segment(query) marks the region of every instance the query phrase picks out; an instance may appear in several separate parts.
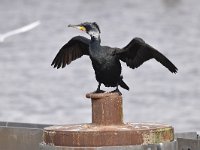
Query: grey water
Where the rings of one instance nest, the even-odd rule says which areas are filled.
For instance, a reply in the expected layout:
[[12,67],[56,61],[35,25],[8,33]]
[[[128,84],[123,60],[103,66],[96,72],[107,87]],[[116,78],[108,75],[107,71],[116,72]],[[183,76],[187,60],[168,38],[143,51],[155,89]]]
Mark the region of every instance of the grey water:
[[[125,0],[121,1],[111,0],[78,0],[74,1],[68,0],[14,0],[0,0],[0,34],[16,29],[35,21],[40,20],[41,25],[28,32],[8,37],[4,42],[0,43],[0,121],[24,122],[33,123],[58,124],[70,124],[91,122],[91,107],[90,100],[85,98],[85,94],[93,91],[97,88],[97,84],[91,64],[90,59],[86,56],[82,57],[63,69],[54,69],[50,65],[58,50],[69,40],[74,36],[79,35],[89,37],[85,33],[71,28],[67,28],[67,24],[74,24],[86,21],[95,21],[99,24],[101,31],[102,45],[109,45],[115,47],[125,47],[133,37],[140,37],[167,56],[179,69],[178,74],[172,74],[164,67],[154,60],[150,60],[137,69],[133,70],[123,64],[123,71],[124,81],[130,86],[130,91],[120,89],[123,94],[124,118],[125,122],[147,122],[164,123],[172,125],[176,131],[200,131],[200,57],[200,0]],[[112,89],[103,87],[104,90],[114,90]]]

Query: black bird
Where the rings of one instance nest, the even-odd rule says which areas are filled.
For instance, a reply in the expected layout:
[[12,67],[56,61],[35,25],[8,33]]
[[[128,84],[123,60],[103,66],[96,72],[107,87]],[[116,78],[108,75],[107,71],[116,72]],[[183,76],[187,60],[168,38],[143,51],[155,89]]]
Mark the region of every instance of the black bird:
[[62,67],[63,68],[70,63],[76,59],[84,55],[88,55],[92,62],[93,67],[95,71],[96,79],[99,83],[98,87],[96,91],[97,93],[101,92],[100,87],[102,83],[107,87],[116,87],[115,91],[121,94],[118,88],[119,84],[123,88],[129,90],[129,88],[123,80],[123,78],[121,75],[121,65],[120,60],[126,63],[130,68],[134,69],[138,67],[148,60],[154,58],[173,73],[176,73],[178,69],[175,66],[171,61],[158,51],[148,44],[141,38],[133,38],[129,44],[123,48],[114,48],[107,46],[100,46],[101,41],[100,36],[100,29],[96,22],[86,22],[76,25],[70,25],[67,27],[73,27],[83,31],[90,35],[91,39],[86,38],[82,36],[78,36],[74,37],[67,43],[62,47],[54,59],[51,65],[58,69],[58,68]]

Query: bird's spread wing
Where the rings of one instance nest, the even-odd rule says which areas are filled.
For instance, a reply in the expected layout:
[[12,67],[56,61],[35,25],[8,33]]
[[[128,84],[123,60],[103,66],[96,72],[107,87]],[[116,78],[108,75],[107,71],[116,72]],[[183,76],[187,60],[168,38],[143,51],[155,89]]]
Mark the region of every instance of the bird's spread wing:
[[128,66],[134,69],[138,67],[144,63],[146,61],[152,58],[154,58],[163,65],[167,68],[173,73],[176,73],[178,69],[175,66],[171,61],[158,51],[149,45],[144,42],[141,38],[134,38],[129,44],[119,51],[115,53],[118,55],[119,55],[120,60],[124,61],[127,65]]
[[73,38],[61,48],[59,52],[58,52],[51,65],[55,68],[59,69],[58,68],[62,67],[62,68],[66,66],[66,64],[69,64],[76,59],[79,58],[84,55],[89,55],[89,44],[90,40],[84,37],[80,36],[77,36]]

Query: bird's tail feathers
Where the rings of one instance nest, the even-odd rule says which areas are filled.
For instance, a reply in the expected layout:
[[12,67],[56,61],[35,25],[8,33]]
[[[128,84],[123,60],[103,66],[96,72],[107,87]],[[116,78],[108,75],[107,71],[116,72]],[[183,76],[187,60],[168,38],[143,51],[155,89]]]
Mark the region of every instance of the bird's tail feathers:
[[129,88],[123,80],[123,76],[120,76],[120,80],[119,85],[123,88],[127,90],[129,90]]

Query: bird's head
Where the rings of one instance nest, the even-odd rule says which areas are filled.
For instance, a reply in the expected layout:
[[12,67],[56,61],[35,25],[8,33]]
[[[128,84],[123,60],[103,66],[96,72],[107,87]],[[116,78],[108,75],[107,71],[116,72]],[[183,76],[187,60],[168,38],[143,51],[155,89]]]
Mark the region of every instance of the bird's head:
[[100,34],[100,29],[96,22],[86,22],[76,25],[68,25],[68,27],[71,27],[76,28],[87,33],[88,34],[92,37],[97,37],[98,38]]

